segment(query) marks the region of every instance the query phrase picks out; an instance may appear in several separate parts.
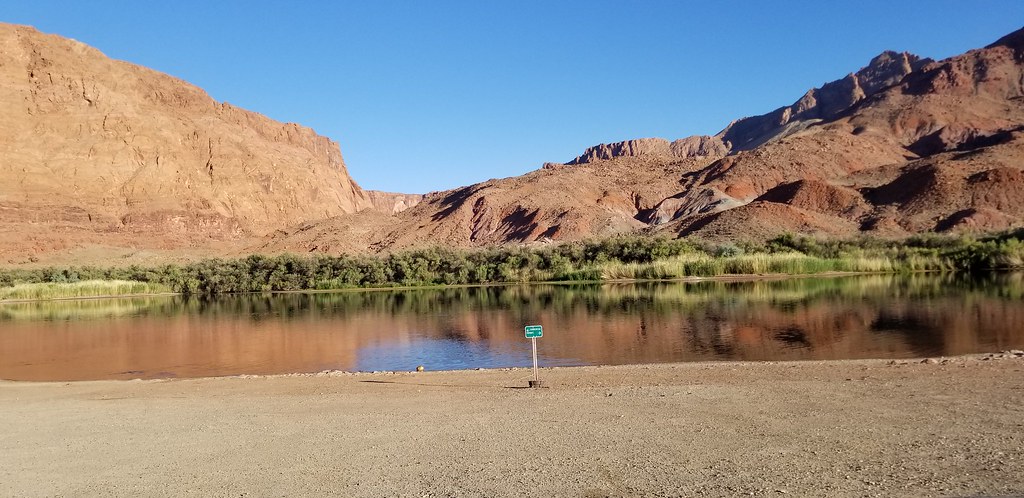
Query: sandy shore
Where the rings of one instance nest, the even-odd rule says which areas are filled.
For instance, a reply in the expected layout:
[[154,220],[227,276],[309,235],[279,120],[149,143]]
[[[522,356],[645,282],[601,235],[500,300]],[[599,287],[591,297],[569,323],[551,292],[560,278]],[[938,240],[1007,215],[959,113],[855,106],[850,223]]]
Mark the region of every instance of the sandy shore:
[[548,389],[524,389],[529,370],[479,371],[63,383],[0,383],[0,495],[7,496],[620,496],[963,496],[1024,494],[1024,358],[998,355],[920,362],[857,361],[781,363],[716,363],[550,369],[542,372]]

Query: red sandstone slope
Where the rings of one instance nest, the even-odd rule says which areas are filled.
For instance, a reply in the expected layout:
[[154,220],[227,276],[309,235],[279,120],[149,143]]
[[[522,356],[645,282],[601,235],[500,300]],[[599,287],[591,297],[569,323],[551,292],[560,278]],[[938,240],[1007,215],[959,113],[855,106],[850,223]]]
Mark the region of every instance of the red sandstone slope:
[[657,157],[720,157],[729,153],[754,149],[802,131],[815,124],[836,119],[859,103],[899,83],[908,74],[933,62],[908,53],[886,51],[871,60],[869,64],[856,72],[808,91],[795,103],[763,115],[742,118],[732,122],[715,136],[693,136],[669,142],[659,138],[646,138],[593,146],[567,164],[579,164],[618,157],[652,156]]
[[939,62],[888,51],[854,74],[810,91],[794,104],[768,114],[736,121],[715,137],[692,137],[681,140],[642,139],[594,146],[566,165],[546,164],[543,170],[427,196],[420,205],[389,218],[367,217],[358,222],[348,217],[305,225],[299,233],[279,233],[263,250],[314,250],[326,246],[355,225],[370,224],[359,243],[378,251],[433,244],[471,246],[573,239],[652,229],[675,235],[689,235],[718,240],[768,238],[785,231],[828,236],[849,236],[864,232],[884,236],[901,236],[922,231],[997,230],[1021,225],[1024,218],[1024,192],[1021,185],[1024,144],[1020,131],[1024,121],[1021,31],[990,46]]
[[[41,35],[28,28],[0,28],[0,83],[11,91],[0,96],[4,117],[0,123],[0,176],[0,254],[40,252],[99,243],[109,246],[170,249],[205,248],[211,253],[302,251],[337,252],[384,251],[424,245],[479,246],[575,239],[635,231],[654,231],[716,239],[759,239],[790,231],[844,237],[863,232],[896,237],[923,231],[997,230],[1021,225],[1024,217],[1024,30],[1012,34],[989,46],[938,62],[888,51],[855,73],[807,93],[794,104],[765,115],[736,121],[718,135],[677,140],[643,139],[593,147],[567,165],[553,164],[522,176],[495,180],[425,196],[364,192],[349,179],[335,144],[296,125],[284,125],[212,100],[196,88],[159,73],[109,59],[77,42]],[[268,237],[251,244],[248,235],[273,231]]]
[[82,249],[94,244],[126,247],[174,249],[211,246],[213,241],[241,240],[313,218],[326,218],[370,207],[370,201],[349,176],[337,144],[300,125],[279,123],[260,115],[212,99],[200,89],[170,76],[124,62],[111,60],[98,51],[74,40],[43,34],[29,27],[0,24],[0,167],[0,251],[15,260],[50,251]]
[[[1024,151],[1024,30],[1014,33],[985,48],[937,62],[929,62],[910,72],[897,83],[861,100],[834,120],[822,122],[751,151],[736,153],[709,167],[710,171],[730,166],[733,182],[753,185],[748,196],[802,208],[794,199],[765,196],[777,178],[783,183],[805,179],[820,179],[836,188],[846,187],[845,194],[859,193],[862,197],[843,199],[858,215],[837,207],[836,190],[824,191],[812,202],[816,215],[828,215],[833,221],[803,230],[794,221],[800,215],[768,215],[757,205],[738,207],[734,212],[678,219],[665,229],[682,235],[697,234],[714,239],[765,232],[765,226],[834,235],[850,234],[850,222],[856,222],[860,231],[897,236],[925,231],[997,230],[1020,226],[1024,220],[1024,187],[1020,184]],[[830,158],[830,147],[852,139],[861,143]],[[771,153],[770,162],[757,157]],[[789,169],[787,178],[776,171]],[[845,163],[862,167],[841,167]],[[793,170],[803,168],[803,175]]]
[[731,151],[749,150],[804,129],[817,123],[834,119],[864,100],[898,83],[908,74],[933,61],[912,54],[887,51],[872,59],[867,66],[841,79],[810,90],[800,99],[792,105],[780,108],[768,114],[740,119],[732,123],[716,136],[729,146]]
[[[669,233],[719,239],[760,238],[784,231],[845,236],[861,231],[894,237],[924,231],[971,230],[996,230],[1021,226],[1024,216],[1020,176],[1023,154],[1021,133],[1024,123],[1024,31],[1018,31],[985,48],[937,62],[902,54],[886,53],[858,72],[809,93],[798,103],[763,116],[738,121],[718,135],[727,145],[761,143],[750,150],[733,150],[732,154],[691,175],[684,189],[664,201],[658,217],[650,221]],[[705,200],[714,191],[718,207],[700,212],[671,209]],[[793,192],[781,195],[787,185]],[[809,97],[829,95],[827,99]]]
[[658,158],[635,157],[574,166],[552,166],[517,177],[493,180],[448,191],[427,194],[420,203],[405,211],[389,217],[363,213],[329,219],[285,230],[253,249],[262,252],[356,250],[361,245],[375,252],[421,246],[440,245],[471,247],[556,240],[569,240],[634,231],[648,226],[645,220],[662,199],[681,188],[680,180],[685,174],[705,167],[711,159],[697,158],[665,162]]

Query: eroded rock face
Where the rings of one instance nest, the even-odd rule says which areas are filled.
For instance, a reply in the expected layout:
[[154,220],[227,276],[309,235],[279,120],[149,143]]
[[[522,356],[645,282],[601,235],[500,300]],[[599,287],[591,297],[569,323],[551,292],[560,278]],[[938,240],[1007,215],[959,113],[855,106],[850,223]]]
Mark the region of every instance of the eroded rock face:
[[701,157],[710,157],[715,158],[723,156],[728,152],[724,144],[717,137],[705,136],[692,136],[671,142],[660,138],[643,138],[608,144],[602,144],[586,149],[583,154],[566,164],[573,165],[589,163],[600,160],[606,160],[622,157],[652,157],[670,159],[676,158],[681,159]]
[[[737,121],[722,134],[746,145],[731,151],[717,137],[693,137],[673,142],[660,139],[639,139],[592,147],[567,165],[549,164],[529,174],[428,195],[421,204],[384,220],[371,233],[386,233],[370,246],[380,251],[435,244],[473,246],[580,239],[638,230],[724,241],[771,238],[785,231],[846,238],[861,233],[895,238],[922,231],[997,230],[1024,225],[1021,159],[1024,155],[1024,99],[1017,98],[1023,58],[1018,47],[1023,36],[1011,36],[993,46],[935,63],[905,53],[885,52],[860,71],[809,92],[797,102],[768,115]],[[303,234],[313,242],[298,246],[303,249],[336,240],[343,217]],[[275,242],[287,248],[291,239],[282,238]]]
[[396,214],[406,210],[416,205],[422,201],[425,195],[420,194],[409,194],[395,193],[372,190],[365,190],[364,192],[371,205],[371,208],[385,214]]
[[800,99],[792,105],[780,108],[768,114],[740,119],[732,123],[717,135],[732,151],[749,150],[802,129],[819,121],[833,119],[856,104],[877,93],[901,82],[906,75],[931,63],[931,59],[923,59],[913,54],[887,51],[876,57],[865,67],[840,79],[810,90]]
[[969,151],[1006,143],[1013,139],[1013,133],[1022,130],[1022,102],[1024,91],[1024,30],[1019,30],[986,47],[936,62],[930,62],[914,70],[896,85],[874,95],[843,120],[857,129],[872,128],[893,137],[909,150],[920,156],[929,156],[951,151]]
[[[212,100],[203,90],[165,74],[109,58],[97,50],[76,41],[41,33],[29,27],[0,24],[0,175],[0,205],[4,207],[1,221],[22,222],[30,212],[37,223],[54,223],[53,229],[95,232],[99,242],[148,232],[176,244],[193,244],[204,238],[232,238],[249,234],[260,235],[301,221],[351,213],[371,206],[363,191],[349,176],[338,144],[301,125],[277,122],[256,113]],[[139,244],[156,239],[139,238]]]
[[813,212],[839,216],[845,218],[856,220],[860,218],[871,211],[872,207],[865,201],[860,193],[853,189],[830,184],[824,181],[813,179],[806,179],[779,185],[761,196],[756,200],[786,204]]
[[[660,231],[711,238],[765,237],[783,230],[845,236],[861,231],[884,236],[900,236],[923,231],[998,230],[1024,225],[1017,184],[1024,147],[1024,30],[1008,35],[990,46],[937,62],[904,53],[884,52],[859,71],[810,91],[792,105],[761,116],[736,121],[716,137],[727,156],[682,176],[679,191],[635,216]],[[666,162],[676,155],[698,154],[671,150],[674,144],[654,138],[598,146],[587,150],[575,163],[599,162],[622,157],[643,157]]]
[[[584,239],[638,231],[726,240],[771,238],[785,231],[844,237],[861,233],[897,237],[923,231],[996,230],[1024,226],[1024,31],[1015,32],[989,47],[937,62],[886,51],[860,71],[811,91],[795,103],[767,115],[739,120],[716,137],[700,136],[678,140],[640,139],[592,147],[569,164],[548,164],[535,172],[422,196],[362,191],[348,176],[337,145],[301,126],[281,123],[214,101],[197,88],[160,73],[108,59],[82,44],[10,25],[0,30],[0,86],[10,90],[0,96],[0,256],[29,251],[56,253],[99,241],[122,248],[217,248],[216,255],[271,251],[336,252],[385,251],[436,245],[471,247]],[[272,235],[227,252],[226,243],[269,231]]]
[[840,79],[810,90],[795,103],[763,115],[739,119],[714,136],[693,136],[671,142],[658,138],[644,138],[594,146],[567,164],[581,164],[621,157],[651,156],[669,158],[708,157],[718,158],[733,152],[749,150],[800,131],[816,123],[833,119],[865,99],[901,82],[906,75],[931,63],[931,59],[923,59],[913,54],[886,51],[872,59],[867,66]]

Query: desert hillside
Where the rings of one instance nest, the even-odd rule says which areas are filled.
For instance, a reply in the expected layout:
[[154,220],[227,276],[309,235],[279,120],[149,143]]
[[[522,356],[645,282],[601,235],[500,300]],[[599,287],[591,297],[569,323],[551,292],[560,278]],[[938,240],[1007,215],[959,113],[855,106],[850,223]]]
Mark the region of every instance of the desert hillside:
[[214,101],[199,88],[158,72],[111,59],[81,43],[20,26],[0,25],[0,151],[0,261],[10,264],[38,261],[85,261],[148,254],[157,259],[187,255],[235,255],[253,252],[376,252],[428,245],[467,247],[572,240],[630,232],[657,233],[720,240],[761,239],[787,232],[846,237],[861,234],[896,238],[922,232],[982,232],[1022,226],[1024,216],[1024,30],[1011,33],[988,46],[940,61],[900,52],[885,51],[856,72],[808,91],[793,103],[766,114],[735,120],[718,134],[674,139],[643,138],[593,146],[566,163],[552,163],[527,174],[424,195],[364,191],[350,178],[337,144],[299,125],[279,123],[255,113]]
[[982,49],[940,61],[888,50],[857,71],[806,93],[794,103],[763,115],[739,119],[714,136],[695,136],[672,141],[647,137],[591,147],[566,164],[548,163],[543,169],[517,177],[489,181],[427,196],[421,204],[392,217],[344,216],[276,233],[258,250],[283,251],[352,250],[361,247],[385,250],[432,244],[471,246],[576,239],[633,231],[655,232],[716,240],[763,239],[787,232],[844,237],[865,234],[884,237],[902,237],[919,232],[983,232],[1022,226],[1024,213],[1024,31],[1017,31]]
[[280,123],[229,104],[216,102],[199,88],[162,73],[109,58],[87,45],[61,37],[43,34],[30,27],[0,24],[0,178],[0,250],[14,258],[98,246],[178,249],[239,241],[313,218],[325,218],[353,212],[387,202],[386,194],[371,200],[348,175],[338,144],[300,125]]

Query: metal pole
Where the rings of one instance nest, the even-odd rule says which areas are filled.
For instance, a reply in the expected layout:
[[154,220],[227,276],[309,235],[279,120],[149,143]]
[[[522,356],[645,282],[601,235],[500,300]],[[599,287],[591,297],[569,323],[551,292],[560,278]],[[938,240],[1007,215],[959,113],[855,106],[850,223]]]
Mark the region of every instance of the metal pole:
[[539,382],[538,364],[537,351],[537,340],[534,336],[532,339],[533,362],[534,370],[534,381]]

